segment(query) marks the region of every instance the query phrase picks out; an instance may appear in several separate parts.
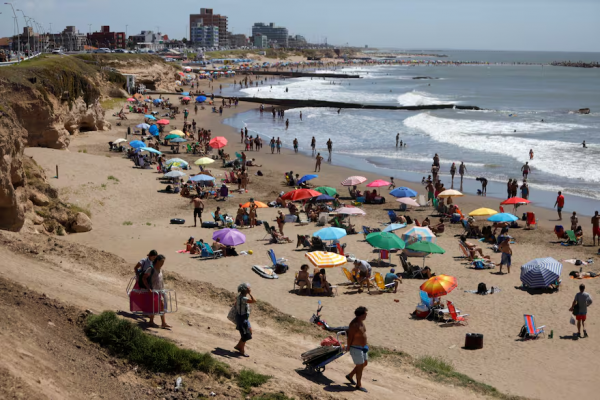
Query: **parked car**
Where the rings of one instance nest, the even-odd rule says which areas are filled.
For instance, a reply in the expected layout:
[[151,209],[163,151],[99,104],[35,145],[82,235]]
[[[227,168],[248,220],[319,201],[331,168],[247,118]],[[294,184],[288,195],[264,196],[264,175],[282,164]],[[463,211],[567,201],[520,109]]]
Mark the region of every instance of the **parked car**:
[[116,49],[115,48],[114,53],[128,53],[130,52],[124,49]]
[[94,50],[93,53],[111,53],[110,49],[106,48],[101,48]]

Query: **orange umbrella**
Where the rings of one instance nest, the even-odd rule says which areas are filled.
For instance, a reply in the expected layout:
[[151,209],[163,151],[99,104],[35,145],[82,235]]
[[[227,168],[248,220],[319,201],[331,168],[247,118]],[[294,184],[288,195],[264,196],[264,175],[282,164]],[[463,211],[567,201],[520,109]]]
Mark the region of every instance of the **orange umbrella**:
[[212,139],[211,139],[209,143],[209,145],[213,148],[219,149],[225,147],[227,144],[228,143],[226,138],[222,137],[216,137]]
[[[254,201],[254,206],[255,204],[257,208],[268,208],[270,207],[266,204],[262,202],[258,201]],[[247,202],[240,207],[244,208],[248,208],[252,206],[252,204],[251,202]]]
[[457,282],[456,278],[451,276],[445,275],[440,275],[432,277],[425,282],[420,286],[420,289],[427,293],[430,298],[440,297],[449,293],[457,287]]
[[171,122],[170,121],[165,119],[160,119],[162,120],[159,120],[155,123],[162,125],[167,125]]
[[308,199],[313,197],[317,197],[321,195],[321,193],[314,190],[308,189],[298,189],[289,192],[283,195],[281,199],[287,200],[296,201]]

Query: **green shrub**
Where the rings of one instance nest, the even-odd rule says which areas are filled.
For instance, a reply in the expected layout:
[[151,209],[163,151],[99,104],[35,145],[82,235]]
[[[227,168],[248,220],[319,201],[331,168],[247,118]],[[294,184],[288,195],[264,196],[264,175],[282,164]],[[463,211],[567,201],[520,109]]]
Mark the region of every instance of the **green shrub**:
[[111,180],[112,180],[116,182],[117,183],[121,181],[117,178],[111,175],[106,179]]
[[258,387],[268,382],[271,377],[257,373],[252,370],[248,369],[243,369],[239,374],[237,378],[238,385],[243,391],[247,393],[254,387]]
[[217,360],[208,353],[199,353],[192,350],[180,348],[170,341],[144,333],[139,327],[126,320],[118,318],[114,312],[106,311],[98,315],[90,315],[86,322],[85,332],[91,340],[107,348],[115,355],[124,358],[153,372],[160,372],[172,374],[186,373],[196,370],[209,374],[215,377],[222,377],[231,378],[232,374],[228,365]]
[[69,204],[69,206],[68,207],[71,212],[77,214],[75,213],[81,212],[85,214],[89,217],[91,218],[91,212],[89,209],[73,204]]
[[257,396],[252,397],[252,400],[295,400],[292,398],[288,397],[283,394],[279,393],[266,393],[268,394],[264,394]]
[[130,221],[124,221],[122,225],[126,226],[130,226],[134,224]]

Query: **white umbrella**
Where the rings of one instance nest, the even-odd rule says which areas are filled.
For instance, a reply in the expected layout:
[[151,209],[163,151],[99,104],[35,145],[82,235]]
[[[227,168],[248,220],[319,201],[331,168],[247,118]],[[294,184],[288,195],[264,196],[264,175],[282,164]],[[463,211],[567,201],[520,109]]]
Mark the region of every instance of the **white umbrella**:
[[438,194],[439,199],[440,198],[455,197],[459,197],[464,196],[462,193],[456,190],[450,189],[448,189]]
[[180,171],[171,171],[164,175],[164,177],[169,178],[179,178],[185,176],[186,176],[186,174]]
[[411,206],[416,206],[416,207],[420,206],[414,199],[407,197],[403,197],[401,198],[397,198],[396,201]]
[[366,212],[359,208],[349,207],[342,207],[338,209],[333,212],[340,214],[353,215],[366,215]]
[[113,142],[113,144],[118,144],[124,142],[125,142],[128,140],[121,138],[118,139]]

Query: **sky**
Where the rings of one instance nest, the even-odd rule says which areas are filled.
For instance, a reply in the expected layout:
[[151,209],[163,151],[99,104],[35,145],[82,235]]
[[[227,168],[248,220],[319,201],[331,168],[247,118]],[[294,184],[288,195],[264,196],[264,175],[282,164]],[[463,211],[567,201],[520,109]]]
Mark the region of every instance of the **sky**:
[[[33,18],[46,29],[58,32],[68,25],[75,25],[81,32],[88,32],[90,23],[93,31],[99,30],[101,25],[110,25],[112,31],[127,31],[129,35],[138,33],[142,30],[159,30],[173,38],[186,38],[189,14],[198,13],[200,8],[213,8],[214,12],[229,16],[229,31],[248,35],[254,22],[271,22],[288,28],[291,34],[301,34],[312,42],[327,42],[331,44],[408,49],[453,49],[600,52],[600,0],[303,0],[295,2],[290,0],[215,0],[208,2],[193,0],[162,1],[156,0],[133,1],[119,0],[12,0],[14,8],[23,10],[26,16]],[[0,6],[0,38],[14,34],[14,21],[12,9],[2,0]],[[22,12],[17,12],[20,30],[24,23]]]

